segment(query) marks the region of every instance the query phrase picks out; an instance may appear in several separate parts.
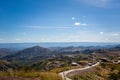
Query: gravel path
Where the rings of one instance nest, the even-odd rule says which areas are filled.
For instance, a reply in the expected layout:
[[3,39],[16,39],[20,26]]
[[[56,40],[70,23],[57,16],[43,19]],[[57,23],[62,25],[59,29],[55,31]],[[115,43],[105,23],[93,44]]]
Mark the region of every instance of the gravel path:
[[97,62],[97,63],[90,66],[87,66],[83,68],[74,69],[66,71],[64,71],[58,74],[62,76],[63,80],[73,80],[69,78],[68,79],[67,75],[73,75],[71,76],[75,75],[76,72],[83,72],[92,68],[100,64],[100,62]]

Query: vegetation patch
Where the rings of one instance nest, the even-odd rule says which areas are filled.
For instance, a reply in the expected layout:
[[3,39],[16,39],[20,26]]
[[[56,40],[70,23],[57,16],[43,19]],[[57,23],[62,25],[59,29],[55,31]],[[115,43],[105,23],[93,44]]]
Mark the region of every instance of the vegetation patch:
[[107,63],[103,63],[99,65],[100,66],[95,67],[94,71],[90,71],[88,70],[87,72],[77,75],[76,75],[72,77],[71,76],[72,80],[120,80],[120,64]]

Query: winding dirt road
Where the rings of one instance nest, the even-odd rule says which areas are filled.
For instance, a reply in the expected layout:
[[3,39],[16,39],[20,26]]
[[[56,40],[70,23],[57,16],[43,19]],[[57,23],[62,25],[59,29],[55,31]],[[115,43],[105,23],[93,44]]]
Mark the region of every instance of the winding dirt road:
[[83,68],[74,69],[66,71],[64,71],[58,74],[61,75],[63,80],[73,80],[69,78],[68,79],[67,74],[77,72],[75,71],[80,71],[78,72],[85,70],[90,69],[100,64],[100,62],[98,62],[90,66],[87,66]]

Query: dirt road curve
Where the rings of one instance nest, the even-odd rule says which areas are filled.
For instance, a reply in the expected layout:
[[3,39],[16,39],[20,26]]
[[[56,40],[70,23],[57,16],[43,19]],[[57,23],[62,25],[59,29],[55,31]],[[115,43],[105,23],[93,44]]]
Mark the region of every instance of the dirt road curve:
[[87,66],[83,68],[74,69],[66,71],[64,71],[58,74],[62,76],[63,80],[73,80],[71,79],[66,76],[66,75],[70,73],[75,73],[73,72],[80,71],[78,72],[92,68],[100,64],[100,62],[98,62],[90,66]]

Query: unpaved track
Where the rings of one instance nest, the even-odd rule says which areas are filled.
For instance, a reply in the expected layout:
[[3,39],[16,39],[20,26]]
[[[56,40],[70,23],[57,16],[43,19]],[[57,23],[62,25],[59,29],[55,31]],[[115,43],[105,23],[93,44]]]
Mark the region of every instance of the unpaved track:
[[93,68],[94,67],[100,64],[100,62],[96,62],[98,63],[91,65],[93,66],[87,66],[83,68],[74,69],[66,71],[64,71],[58,74],[61,75],[63,80],[73,80],[69,78],[68,79],[67,74],[77,72],[75,71],[80,71],[78,72],[82,71]]

